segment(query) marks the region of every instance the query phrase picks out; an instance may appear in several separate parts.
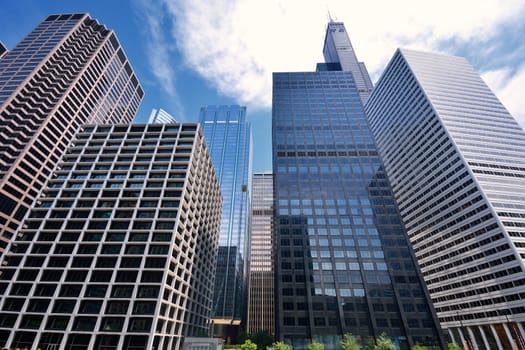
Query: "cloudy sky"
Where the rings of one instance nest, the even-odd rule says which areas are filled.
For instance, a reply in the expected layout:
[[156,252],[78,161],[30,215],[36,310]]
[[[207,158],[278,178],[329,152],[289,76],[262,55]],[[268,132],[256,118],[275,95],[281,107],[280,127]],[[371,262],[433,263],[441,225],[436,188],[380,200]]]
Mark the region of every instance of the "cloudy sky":
[[254,171],[271,169],[271,73],[275,71],[312,71],[321,60],[325,26],[330,16],[335,20],[344,22],[359,59],[365,62],[375,82],[397,47],[403,47],[463,56],[469,60],[514,116],[525,126],[525,21],[525,0],[445,0],[435,1],[399,0],[393,1],[315,0],[167,0],[93,1],[63,0],[48,1],[32,0],[5,0],[0,15],[0,38],[10,49],[49,13],[68,12],[88,12],[108,27],[115,30],[146,92],[146,96],[136,120],[145,121],[152,108],[162,107],[181,121],[196,121],[200,107],[209,104],[246,104],[253,128],[255,160]]

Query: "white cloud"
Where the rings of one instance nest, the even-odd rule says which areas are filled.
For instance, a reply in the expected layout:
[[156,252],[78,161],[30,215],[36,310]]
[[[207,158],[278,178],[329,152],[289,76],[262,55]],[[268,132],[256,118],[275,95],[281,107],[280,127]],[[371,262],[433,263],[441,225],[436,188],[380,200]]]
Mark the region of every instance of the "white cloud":
[[495,93],[503,104],[516,119],[517,119],[521,126],[525,128],[525,99],[523,95],[523,90],[525,86],[525,63],[519,67],[513,75],[511,68],[504,68],[483,73],[482,77]]
[[[498,33],[498,28],[503,25],[511,26],[522,18],[525,8],[523,0],[462,0],[420,1],[416,0],[372,1],[327,0],[323,1],[293,0],[211,0],[163,0],[163,9],[172,23],[171,42],[175,42],[187,65],[197,72],[222,94],[232,97],[250,108],[269,108],[271,104],[271,73],[275,71],[312,71],[316,63],[322,61],[322,49],[325,25],[328,19],[328,9],[336,19],[344,22],[360,60],[366,62],[373,79],[377,78],[396,48],[400,46],[436,52],[445,40],[457,40],[461,42],[486,41]],[[167,58],[159,53],[157,58],[162,61]],[[159,80],[167,77],[163,74],[159,74]],[[516,85],[522,81],[517,78]],[[174,84],[165,82],[169,87]]]
[[[178,119],[185,115],[184,110],[175,86],[176,76],[176,69],[171,58],[175,53],[177,49],[176,45],[172,42],[170,36],[166,37],[164,27],[165,27],[163,11],[158,7],[147,0],[135,0],[140,18],[144,20],[141,24],[145,25],[141,28],[149,39],[146,43],[148,54],[149,63],[153,74],[162,88],[170,98],[170,107],[174,109],[174,114]],[[160,108],[160,106],[155,107]]]

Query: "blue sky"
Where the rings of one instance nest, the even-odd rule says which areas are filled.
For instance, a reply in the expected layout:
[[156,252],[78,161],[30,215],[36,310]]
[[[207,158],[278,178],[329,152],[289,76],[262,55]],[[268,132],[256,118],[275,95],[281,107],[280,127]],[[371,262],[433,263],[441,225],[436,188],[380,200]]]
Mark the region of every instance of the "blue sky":
[[365,62],[375,82],[398,46],[463,56],[469,60],[521,125],[525,126],[525,20],[525,0],[444,0],[438,1],[396,0],[357,1],[353,0],[142,0],[52,0],[3,0],[0,15],[0,40],[10,49],[50,13],[87,12],[116,33],[146,93],[135,121],[145,122],[152,108],[162,107],[180,121],[197,121],[200,107],[211,104],[239,104],[247,106],[248,120],[252,123],[254,152],[254,171],[271,170],[271,73],[275,71],[313,71],[316,62],[322,61],[322,47],[328,10],[335,19],[345,23],[359,59]]

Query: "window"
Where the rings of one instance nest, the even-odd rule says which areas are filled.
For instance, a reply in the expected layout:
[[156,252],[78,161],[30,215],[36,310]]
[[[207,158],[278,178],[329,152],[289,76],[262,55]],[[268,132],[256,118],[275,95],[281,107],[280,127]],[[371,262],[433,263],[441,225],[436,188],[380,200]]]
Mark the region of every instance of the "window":
[[104,318],[103,318],[100,330],[102,331],[109,332],[120,332],[122,329],[124,321],[124,318],[106,317]]
[[133,286],[131,285],[115,285],[112,290],[111,295],[114,298],[131,298],[133,293]]
[[106,313],[109,314],[126,314],[129,305],[129,301],[110,301],[107,306],[106,309]]
[[46,325],[46,329],[51,330],[65,330],[67,327],[69,321],[69,317],[63,316],[50,316]]
[[89,285],[86,290],[85,295],[85,297],[100,298],[104,298],[107,290],[107,286],[105,285]]
[[102,301],[98,300],[83,300],[81,303],[79,313],[84,314],[98,314],[100,310],[102,303]]
[[151,327],[152,322],[152,318],[131,318],[130,323],[128,329],[128,331],[133,332],[149,332]]

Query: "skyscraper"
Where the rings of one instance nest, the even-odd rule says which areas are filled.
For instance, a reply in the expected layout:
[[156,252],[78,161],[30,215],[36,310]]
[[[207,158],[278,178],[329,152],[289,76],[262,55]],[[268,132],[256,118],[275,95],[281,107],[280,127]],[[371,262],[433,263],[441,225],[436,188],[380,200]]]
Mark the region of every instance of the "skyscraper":
[[247,311],[248,312],[246,329],[247,333],[253,333],[265,331],[275,335],[274,296],[273,239],[273,176],[272,172],[253,173],[252,184],[252,213],[250,253],[249,284],[248,304]]
[[525,132],[464,58],[404,50],[396,51],[366,105],[367,114],[405,225],[442,326],[447,329],[454,341],[470,348],[505,349],[525,348],[525,305],[525,273]]
[[153,109],[149,117],[148,122],[149,123],[176,123],[176,120],[167,112],[162,109],[158,108],[160,109]]
[[[355,54],[346,57],[351,63],[329,56],[325,64],[318,64],[316,72],[274,73],[272,123],[275,219],[276,319],[277,337],[302,350],[312,338],[324,343],[327,349],[339,348],[340,335],[346,332],[362,337],[379,335],[383,330],[400,345],[410,346],[418,342],[428,344],[442,344],[438,324],[404,230],[365,115],[362,101],[366,99],[368,77],[363,65],[358,63]],[[342,23],[329,22],[327,29],[324,52],[331,51],[327,47],[347,34]],[[345,50],[354,52],[350,46]]]
[[0,253],[13,236],[26,212],[80,125],[87,123],[131,123],[143,96],[143,91],[114,33],[86,14],[50,15],[0,60]]
[[248,228],[251,209],[249,192],[251,184],[251,131],[250,126],[246,119],[246,107],[235,106],[209,106],[201,108],[200,115],[200,121],[203,131],[219,181],[223,198],[223,204],[214,295],[214,307],[213,312],[215,328],[215,334],[225,337],[235,337],[245,313],[247,292],[246,287],[248,262],[247,257],[249,238]]
[[16,236],[7,248],[0,265],[0,344],[5,348],[44,349],[127,349],[132,350],[181,349],[183,336],[198,336],[208,332],[212,306],[214,274],[222,203],[219,186],[199,124],[109,125],[85,125],[77,135],[48,182]]
[[365,104],[372,90],[373,86],[364,62],[359,62],[343,23],[331,21],[328,26],[325,38],[323,53],[326,63],[335,66],[337,70],[348,71],[352,72],[357,90],[363,104]]

